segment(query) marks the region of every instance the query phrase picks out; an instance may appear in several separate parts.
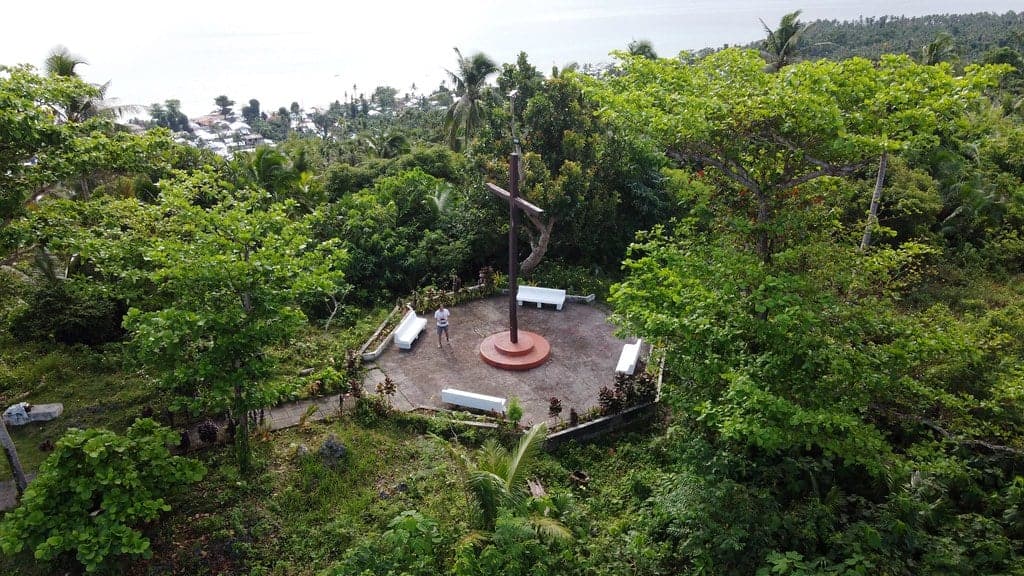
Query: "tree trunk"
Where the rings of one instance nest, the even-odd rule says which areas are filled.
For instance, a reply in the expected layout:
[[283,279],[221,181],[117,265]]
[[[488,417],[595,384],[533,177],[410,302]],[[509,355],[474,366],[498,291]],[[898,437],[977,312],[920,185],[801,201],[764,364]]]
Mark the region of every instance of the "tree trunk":
[[860,251],[864,252],[870,247],[873,227],[877,224],[878,219],[877,214],[887,169],[888,158],[887,151],[883,151],[880,158],[878,172],[870,206],[868,220],[860,247]]
[[531,235],[530,240],[531,248],[531,252],[526,259],[522,262],[520,272],[524,275],[528,274],[537,267],[544,256],[549,246],[552,231],[555,224],[556,220],[553,218],[545,222],[540,221],[538,218],[527,213],[529,219],[536,227],[539,231],[539,235]]
[[7,430],[5,423],[0,416],[0,442],[3,446],[4,451],[11,470],[14,477],[18,498],[22,496],[27,486],[27,480],[20,462],[15,445]]
[[248,477],[251,471],[251,454],[249,433],[250,429],[249,415],[242,399],[241,386],[235,385],[235,403],[233,416],[236,422],[235,445],[240,474],[244,477]]
[[757,253],[762,262],[767,265],[771,263],[772,253],[770,234],[768,227],[771,218],[771,211],[767,195],[762,192],[757,192],[758,205],[757,218]]

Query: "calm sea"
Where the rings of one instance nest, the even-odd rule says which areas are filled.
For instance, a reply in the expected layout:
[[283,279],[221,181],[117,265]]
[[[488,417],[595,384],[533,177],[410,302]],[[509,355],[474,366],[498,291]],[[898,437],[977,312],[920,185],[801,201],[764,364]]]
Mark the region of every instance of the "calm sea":
[[419,93],[435,88],[455,62],[454,46],[466,54],[481,50],[499,62],[512,62],[522,50],[543,73],[566,64],[608,61],[608,51],[624,48],[631,40],[650,39],[659,55],[672,55],[679,51],[746,43],[764,37],[761,20],[773,27],[784,13],[803,8],[803,19],[851,19],[884,15],[1022,11],[1021,1],[989,0],[823,0],[798,2],[774,0],[517,0],[451,0],[437,3],[414,0],[322,2],[299,0],[273,5],[226,0],[213,4],[196,0],[181,0],[171,5],[98,0],[87,11],[54,9],[43,19],[32,2],[15,2],[5,9],[8,25],[0,39],[0,64],[31,63],[39,66],[52,46],[62,43],[90,62],[79,70],[88,81],[112,83],[108,93],[127,103],[146,105],[173,97],[182,100],[184,111],[193,117],[211,110],[215,96],[226,94],[240,105],[255,97],[267,111],[298,101],[305,108],[322,105],[351,93],[369,95],[376,85],[391,85],[406,93],[414,86]]

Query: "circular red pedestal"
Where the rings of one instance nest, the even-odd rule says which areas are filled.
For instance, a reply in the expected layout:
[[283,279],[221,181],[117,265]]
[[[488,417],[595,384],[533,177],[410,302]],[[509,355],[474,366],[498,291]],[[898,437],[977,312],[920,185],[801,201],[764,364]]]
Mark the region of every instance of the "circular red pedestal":
[[508,370],[526,370],[534,368],[544,363],[550,355],[550,345],[544,337],[532,332],[518,330],[518,343],[511,343],[510,338],[510,331],[505,331],[490,335],[480,344],[479,351],[480,357],[489,365]]

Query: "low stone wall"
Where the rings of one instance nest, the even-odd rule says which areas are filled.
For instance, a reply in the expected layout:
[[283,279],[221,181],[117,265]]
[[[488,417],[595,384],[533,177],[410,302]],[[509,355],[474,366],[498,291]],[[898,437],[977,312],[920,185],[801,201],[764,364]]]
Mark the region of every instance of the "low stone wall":
[[606,416],[569,428],[549,434],[545,443],[545,450],[553,450],[570,441],[584,442],[639,423],[649,421],[657,413],[657,402],[650,402],[628,408],[616,414]]
[[596,298],[596,294],[592,294],[594,293],[585,296],[581,295],[576,295],[566,294],[566,301],[576,303],[592,303]]
[[394,315],[404,307],[396,306],[378,327],[376,331],[371,336],[360,349],[358,353],[364,362],[369,362],[377,359],[384,351],[388,345],[392,343],[394,334],[394,328],[391,332],[373,351],[366,351],[369,347],[379,336]]
[[[588,304],[594,302],[596,299],[596,294],[592,294],[586,295],[578,295],[566,294],[566,301],[574,303],[583,303]],[[510,289],[506,288],[500,289],[500,293],[504,295],[508,295]]]

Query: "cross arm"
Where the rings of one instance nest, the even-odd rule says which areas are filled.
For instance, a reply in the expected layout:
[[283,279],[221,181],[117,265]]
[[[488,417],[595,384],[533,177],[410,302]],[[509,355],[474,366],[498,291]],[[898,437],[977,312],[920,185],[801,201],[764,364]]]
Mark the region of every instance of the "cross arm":
[[544,210],[529,202],[519,197],[513,199],[510,193],[503,189],[491,183],[487,183],[486,185],[490,192],[508,202],[513,202],[518,207],[528,213],[536,216],[543,214]]

